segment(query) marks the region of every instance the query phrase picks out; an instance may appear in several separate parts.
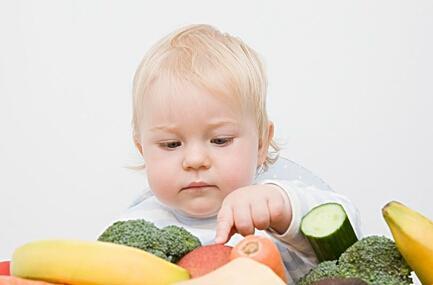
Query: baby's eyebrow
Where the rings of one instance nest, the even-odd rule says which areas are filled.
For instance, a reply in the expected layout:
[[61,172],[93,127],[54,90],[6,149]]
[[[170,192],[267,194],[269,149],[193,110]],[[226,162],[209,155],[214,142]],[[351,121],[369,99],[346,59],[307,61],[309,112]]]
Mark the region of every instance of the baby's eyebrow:
[[158,126],[154,126],[148,129],[151,131],[167,131],[171,132],[176,130],[178,128],[174,125],[156,125]]
[[[229,126],[235,127],[239,125],[239,122],[238,122],[234,120],[216,120],[218,121],[214,121],[208,122],[206,124],[206,129],[215,129],[220,127]],[[181,127],[181,126],[174,124],[172,125],[159,125],[153,126],[148,130],[153,132],[158,131],[174,132],[178,131]]]
[[222,121],[209,122],[207,125],[209,129],[214,129],[219,127],[228,126],[236,126],[240,124],[237,121],[233,120],[220,120]]

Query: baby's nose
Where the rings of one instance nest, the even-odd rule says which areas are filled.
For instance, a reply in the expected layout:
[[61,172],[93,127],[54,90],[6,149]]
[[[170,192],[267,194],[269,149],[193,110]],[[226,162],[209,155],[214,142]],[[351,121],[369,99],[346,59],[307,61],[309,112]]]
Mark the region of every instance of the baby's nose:
[[198,169],[202,168],[207,169],[211,166],[211,161],[207,151],[206,151],[205,147],[193,146],[195,147],[192,147],[188,148],[183,159],[182,165],[185,170],[192,169]]

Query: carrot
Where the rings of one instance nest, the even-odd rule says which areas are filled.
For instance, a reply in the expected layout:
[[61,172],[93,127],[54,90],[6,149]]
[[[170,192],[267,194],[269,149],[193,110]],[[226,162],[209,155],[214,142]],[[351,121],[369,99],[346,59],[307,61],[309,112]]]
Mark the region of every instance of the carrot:
[[248,257],[253,259],[267,266],[273,270],[286,284],[287,282],[287,277],[282,259],[279,251],[275,243],[269,238],[261,236],[251,235],[247,235],[244,239],[234,246],[231,252],[230,259],[232,260],[239,257]]
[[13,276],[0,276],[0,285],[55,285],[52,283],[48,283],[46,282],[33,280],[25,279]]

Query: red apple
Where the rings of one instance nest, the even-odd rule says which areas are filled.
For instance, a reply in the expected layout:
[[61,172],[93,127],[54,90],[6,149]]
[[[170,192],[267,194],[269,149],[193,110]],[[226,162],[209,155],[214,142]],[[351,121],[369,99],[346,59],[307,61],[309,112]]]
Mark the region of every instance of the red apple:
[[0,261],[0,275],[10,275],[10,261]]
[[181,259],[177,264],[182,267],[186,269],[190,274],[192,279],[201,276],[214,270],[229,262],[232,249],[232,247],[220,244],[213,244],[199,247],[190,252],[183,257]]

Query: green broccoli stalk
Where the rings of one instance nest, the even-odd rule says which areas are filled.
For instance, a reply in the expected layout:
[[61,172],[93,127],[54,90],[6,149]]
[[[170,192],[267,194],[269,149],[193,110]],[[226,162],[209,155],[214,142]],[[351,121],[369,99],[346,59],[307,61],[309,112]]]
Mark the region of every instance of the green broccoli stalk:
[[305,276],[300,279],[298,285],[309,285],[321,280],[328,278],[358,278],[371,285],[402,285],[413,284],[410,276],[411,270],[406,262],[397,249],[394,242],[386,237],[374,236],[369,236],[356,242],[343,253],[338,260],[323,262],[314,268]]
[[200,240],[183,228],[173,225],[160,229],[150,222],[140,219],[135,220],[121,221],[116,222],[109,227],[99,236],[98,241],[110,242],[137,248],[153,254],[166,260],[175,263],[187,253],[201,245]]

